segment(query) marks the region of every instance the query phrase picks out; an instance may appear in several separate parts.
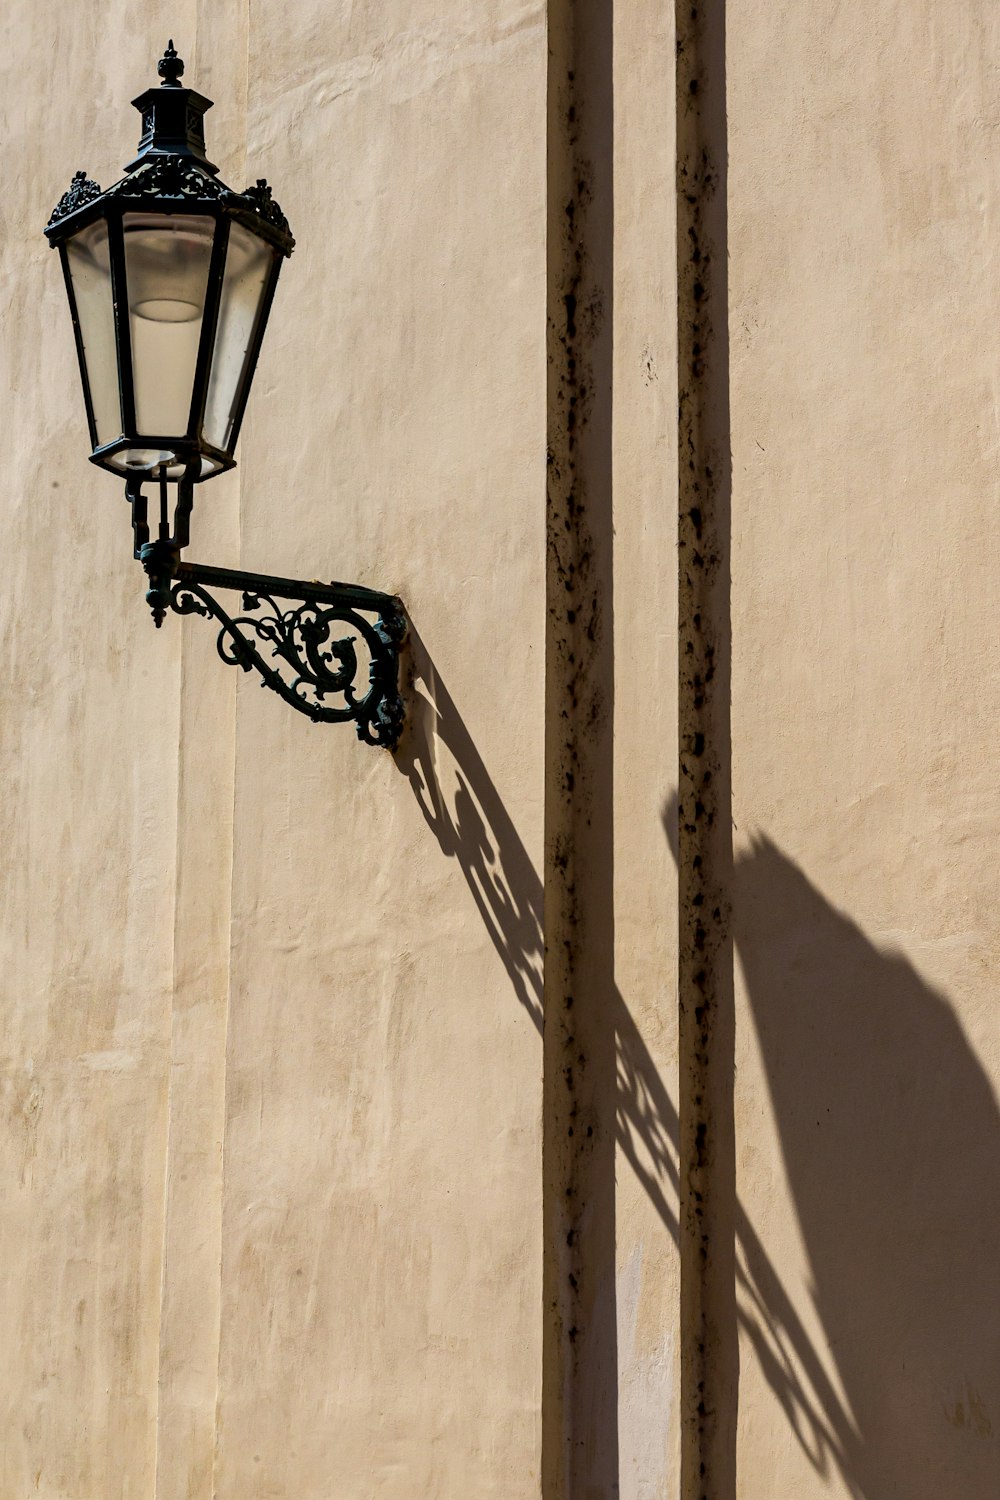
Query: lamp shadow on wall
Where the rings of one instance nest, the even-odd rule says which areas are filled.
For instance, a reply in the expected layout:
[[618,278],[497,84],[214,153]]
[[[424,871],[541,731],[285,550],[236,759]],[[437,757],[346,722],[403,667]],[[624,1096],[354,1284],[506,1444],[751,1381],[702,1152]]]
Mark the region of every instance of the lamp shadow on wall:
[[[996,1266],[1000,1237],[1000,1113],[988,1079],[945,997],[934,991],[902,956],[882,950],[831,904],[773,841],[759,836],[734,860],[731,931],[765,1071],[794,1216],[809,1263],[809,1284],[801,1289],[823,1331],[821,1354],[740,1199],[735,1202],[737,1318],[742,1340],[779,1403],[802,1450],[827,1483],[838,1473],[851,1494],[871,1500],[894,1494],[925,1500],[958,1493],[966,1500],[996,1500],[1000,1472],[1000,1425],[996,1403],[1000,1370],[1000,1304]],[[677,859],[676,798],[663,808],[664,832]],[[661,1110],[672,1123],[672,1104],[661,1097]]]
[[1000,1276],[1000,1115],[989,1081],[945,997],[934,991],[901,955],[881,950],[831,904],[773,842],[760,836],[735,862],[734,938],[766,1077],[786,1175],[809,1268],[808,1294],[829,1353],[819,1360],[744,1213],[737,1212],[742,1328],[807,1453],[821,1473],[838,1468],[853,1492],[870,1500],[896,1494],[915,1500],[995,1500],[1000,1488]]
[[[411,622],[408,647],[416,685],[408,694],[407,727],[396,758],[444,855],[456,859],[520,1005],[525,1009],[541,1039],[543,1026],[543,886],[457,708]],[[580,1156],[576,1188],[589,1210],[582,1216],[581,1249],[590,1281],[599,1290],[586,1336],[576,1338],[576,1377],[586,1394],[589,1427],[576,1459],[591,1479],[594,1495],[618,1494],[617,1316],[614,1223],[614,1162],[616,1135],[644,1173],[650,1194],[677,1239],[676,1213],[669,1205],[671,1181],[675,1200],[677,1176],[665,1119],[666,1095],[651,1102],[636,1096],[631,1114],[642,1118],[645,1137],[656,1140],[652,1166],[640,1160],[631,1137],[622,1134],[617,1116],[620,1099],[639,1089],[641,1076],[658,1088],[655,1069],[632,1066],[628,1038],[640,1039],[614,990],[616,1009],[607,1026],[588,1024],[588,1056],[598,1148]],[[613,937],[608,937],[607,972],[612,973]]]
[[[793,1297],[742,1203],[735,1203],[738,1316],[744,1347],[771,1388],[802,1451],[827,1483],[838,1475],[852,1494],[871,1500],[898,1493],[910,1500],[997,1500],[1000,1415],[990,1404],[1000,1342],[996,1264],[1000,1226],[1000,1116],[987,1079],[948,1004],[900,956],[883,952],[825,899],[779,847],[761,837],[735,861],[734,938],[767,1077],[789,1187],[812,1280]],[[410,726],[397,760],[444,855],[457,861],[519,1003],[542,1033],[542,883],[452,699],[415,631]],[[677,1109],[620,991],[608,995],[607,1027],[617,1060],[616,1091],[602,1102],[609,1128],[675,1245],[678,1241]],[[798,1310],[805,1295],[824,1330],[821,1351]],[[664,806],[664,832],[676,850],[676,803]],[[663,1412],[664,1443],[675,1414]]]
[[[411,629],[409,648],[415,678],[421,689],[410,692],[408,728],[396,758],[444,855],[456,859],[511,984],[513,992],[541,1037],[543,1012],[543,885],[452,699],[417,633]],[[617,988],[608,997],[606,1037],[612,1066],[594,1071],[608,1085],[595,1102],[600,1119],[608,1123],[607,1137],[630,1161],[674,1243],[678,1241],[677,1113]],[[596,1234],[589,1252],[606,1255],[610,1264],[590,1268],[597,1283],[615,1293],[614,1239]],[[600,1452],[600,1472],[606,1478],[608,1452],[618,1454],[617,1426],[613,1431],[590,1434],[592,1449]],[[590,1344],[592,1358],[618,1364],[613,1330],[607,1344],[600,1338]],[[609,1317],[614,1328],[615,1308],[604,1301],[600,1310],[601,1326]],[[675,1415],[663,1412],[664,1448]]]

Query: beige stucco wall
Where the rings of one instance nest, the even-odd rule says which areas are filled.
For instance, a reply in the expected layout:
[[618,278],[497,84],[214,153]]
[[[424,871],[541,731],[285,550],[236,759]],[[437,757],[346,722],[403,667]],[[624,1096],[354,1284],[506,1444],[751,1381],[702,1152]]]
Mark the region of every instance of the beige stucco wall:
[[[3,17],[3,430],[0,759],[0,998],[1,1496],[72,1500],[337,1500],[538,1496],[547,1444],[550,1500],[578,1500],[577,1480],[554,1489],[553,1443],[630,1500],[679,1495],[689,1329],[680,1322],[677,1077],[677,375],[672,17],[646,0],[616,6],[608,55],[603,7],[538,3],[85,5],[24,1]],[[725,893],[735,974],[735,1194],[721,1155],[712,1190],[736,1237],[735,1351],[735,1484],[711,1500],[995,1496],[1000,1466],[996,1255],[1000,1030],[996,1020],[995,603],[995,88],[1000,24],[979,0],[945,19],[929,0],[824,9],[731,1],[708,9],[725,36],[723,172],[711,333],[712,427],[732,450],[717,637],[731,643],[731,728],[713,749],[736,855]],[[408,730],[395,758],[300,717],[219,662],[203,620],[149,624],[119,486],[90,466],[64,290],[39,229],[77,166],[109,184],[131,152],[138,122],[129,108],[172,32],[194,85],[214,98],[208,144],[230,183],[268,175],[299,241],[280,288],[234,472],[199,493],[191,557],[288,575],[342,577],[400,593],[409,609]],[[596,539],[595,652],[575,732],[602,747],[559,813],[587,851],[576,893],[601,935],[555,930],[543,890],[563,866],[552,820],[555,599],[546,560],[546,469],[561,420],[546,362],[560,342],[556,188],[582,159],[588,175],[575,197],[588,292],[574,337],[597,370],[580,464],[578,559]],[[542,1013],[562,943],[601,974],[575,1076],[599,1149],[551,1139],[571,1115],[543,1109]],[[545,1201],[578,1190],[588,1327],[577,1328]],[[560,81],[560,48],[590,71]]]
[[[543,5],[446,5],[93,7],[15,6],[5,20],[4,427],[8,434],[3,629],[3,1190],[2,1495],[174,1500],[216,1497],[527,1496],[539,1494],[543,1416],[542,883],[544,877],[547,54]],[[86,463],[85,426],[59,269],[39,230],[78,165],[107,186],[132,151],[138,121],[129,108],[170,33],[188,64],[185,80],[217,100],[207,122],[210,152],[234,186],[267,173],[299,241],[280,288],[233,474],[198,494],[191,557],[288,575],[344,577],[401,594],[413,626],[406,659],[409,726],[396,758],[358,745],[350,731],[313,726],[217,660],[212,630],[198,619],[150,627],[119,486]],[[616,1254],[602,1273],[621,1424],[594,1440],[617,1455],[623,1496],[669,1493],[677,1446],[672,1048],[672,865],[661,819],[674,729],[671,462],[674,375],[670,257],[648,270],[648,243],[670,244],[673,203],[647,181],[670,174],[669,28],[645,6],[621,24],[614,61],[623,119],[615,144],[615,480],[614,665],[618,735],[613,787],[617,993],[607,1038],[624,1049],[623,1105],[600,1124],[621,1164]],[[648,672],[667,688],[650,703]]]
[[[540,1421],[540,1056],[530,951],[525,1004],[518,1003],[489,911],[508,900],[491,845],[501,809],[528,873],[540,871],[544,540],[544,29],[540,6],[407,8],[211,6],[93,8],[88,16],[20,7],[6,38],[14,79],[5,137],[17,168],[7,196],[7,429],[12,435],[4,548],[16,561],[5,593],[4,938],[5,1348],[15,1352],[4,1387],[3,1494],[89,1496],[536,1494]],[[217,98],[209,135],[213,153],[236,186],[267,172],[299,238],[278,299],[235,474],[200,495],[191,556],[282,573],[347,578],[401,592],[422,643],[409,653],[411,729],[397,760],[300,718],[217,662],[211,630],[149,626],[118,487],[86,464],[81,405],[57,266],[37,234],[68,173],[82,164],[107,185],[132,147],[138,121],[129,108],[171,32],[188,63],[187,80]]]
[[734,932],[739,983],[736,1089],[742,1344],[739,1463],[741,1496],[994,1496],[1000,1487],[1000,1322],[997,1275],[1000,1035],[997,1013],[997,732],[1000,692],[995,624],[1000,560],[997,543],[997,152],[999,24],[995,6],[880,2],[867,7],[736,4],[728,6],[730,316],[733,474],[733,772],[736,855]]

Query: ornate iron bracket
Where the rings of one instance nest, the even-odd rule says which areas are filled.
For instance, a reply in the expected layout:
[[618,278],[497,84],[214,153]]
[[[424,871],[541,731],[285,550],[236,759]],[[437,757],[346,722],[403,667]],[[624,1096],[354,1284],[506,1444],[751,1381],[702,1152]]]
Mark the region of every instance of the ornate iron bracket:
[[[221,661],[258,674],[262,683],[315,722],[354,722],[358,737],[365,743],[394,749],[406,716],[398,685],[399,650],[406,633],[405,615],[399,598],[352,584],[308,582],[181,561],[180,550],[187,543],[192,487],[189,481],[180,482],[172,532],[167,512],[166,483],[160,485],[160,517],[157,539],[150,540],[146,501],[139,480],[128,483],[125,491],[132,505],[136,557],[141,560],[150,584],[146,596],[158,629],[168,610],[179,615],[200,615],[219,624],[217,648]],[[214,596],[212,588],[242,593],[242,611],[229,613]]]

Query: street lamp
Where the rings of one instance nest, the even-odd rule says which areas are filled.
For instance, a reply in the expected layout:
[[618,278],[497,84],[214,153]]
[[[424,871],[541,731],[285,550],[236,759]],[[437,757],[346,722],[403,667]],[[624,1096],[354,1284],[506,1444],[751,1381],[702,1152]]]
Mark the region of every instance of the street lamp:
[[[295,246],[287,222],[264,179],[241,194],[227,188],[206,156],[203,117],[212,102],[179,82],[185,68],[171,41],[157,68],[162,82],[132,101],[143,117],[139,148],[121,180],[105,191],[79,171],[53,212],[45,234],[60,254],[75,334],[94,463],[123,478],[132,513],[134,552],[148,575],[147,600],[158,628],[168,610],[214,618],[219,625],[218,650],[224,662],[252,671],[296,708],[319,722],[353,721],[362,741],[393,748],[405,716],[398,689],[398,655],[406,624],[398,598],[355,585],[310,583],[188,563],[180,555],[188,543],[194,487],[233,467],[236,445],[281,266]],[[242,614],[229,615],[210,591],[214,588],[242,593]],[[156,486],[158,505],[153,537],[144,485]],[[342,624],[357,633],[337,637]]]

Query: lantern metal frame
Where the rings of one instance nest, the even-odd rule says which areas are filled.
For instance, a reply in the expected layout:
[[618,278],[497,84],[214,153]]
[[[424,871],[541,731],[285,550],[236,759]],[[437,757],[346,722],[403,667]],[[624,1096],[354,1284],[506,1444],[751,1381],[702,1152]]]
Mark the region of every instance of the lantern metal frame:
[[[52,246],[59,249],[77,348],[92,448],[91,461],[123,478],[129,471],[113,462],[116,454],[134,448],[170,448],[181,466],[197,454],[211,462],[210,471],[193,473],[191,482],[200,483],[236,466],[232,451],[237,443],[284,256],[290,255],[295,242],[264,178],[243,193],[233,192],[193,162],[180,157],[156,157],[104,193],[81,172],[56,209],[45,232]],[[127,288],[124,223],[127,215],[147,216],[159,213],[175,218],[211,218],[215,224],[200,337],[186,432],[171,434],[139,432],[136,416],[135,379]],[[223,292],[223,280],[232,222],[241,223],[276,252],[235,394],[228,451],[208,441],[203,426]],[[122,424],[122,435],[100,444],[81,325],[66,245],[77,233],[100,219],[107,225]]]
[[[148,576],[147,601],[159,629],[167,612],[208,617],[220,625],[217,646],[222,661],[257,673],[262,683],[316,722],[353,722],[362,741],[394,749],[406,717],[398,685],[399,653],[406,629],[405,613],[398,597],[357,585],[311,582],[190,563],[180,555],[188,544],[195,486],[235,466],[234,455],[281,268],[296,242],[265,178],[240,194],[225,186],[205,154],[203,116],[212,101],[178,83],[184,67],[171,42],[157,68],[163,83],[132,101],[144,119],[139,151],[122,180],[104,191],[82,171],[76,173],[44,231],[52,247],[59,249],[81,372],[93,463],[125,479],[126,497],[132,509],[133,551]],[[188,417],[184,433],[158,434],[138,432],[125,243],[125,217],[131,215],[171,217],[196,216],[215,220]],[[223,294],[231,225],[240,223],[273,252],[231,406],[226,450],[205,438],[204,423]],[[101,219],[106,223],[122,432],[111,440],[100,442],[87,355],[67,246],[75,235]],[[131,467],[116,457],[133,449],[161,450],[172,456],[155,466]],[[212,588],[242,592],[242,613],[230,614],[213,595]],[[145,484],[158,488],[158,518],[151,536]],[[337,634],[344,625],[356,635]]]

